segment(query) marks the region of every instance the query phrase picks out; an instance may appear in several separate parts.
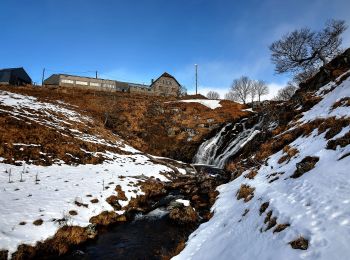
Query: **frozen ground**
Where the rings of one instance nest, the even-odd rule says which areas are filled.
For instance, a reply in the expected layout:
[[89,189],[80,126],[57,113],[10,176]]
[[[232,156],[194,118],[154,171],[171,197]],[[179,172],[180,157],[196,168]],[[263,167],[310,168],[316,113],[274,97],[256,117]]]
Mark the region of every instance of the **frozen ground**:
[[[348,243],[350,235],[350,145],[342,147],[338,146],[335,150],[326,149],[328,140],[324,139],[326,133],[319,134],[315,129],[310,136],[300,137],[290,144],[291,148],[296,148],[299,152],[289,161],[278,163],[284,152],[280,151],[269,157],[267,164],[261,167],[253,180],[244,177],[248,170],[235,180],[218,188],[220,194],[212,209],[214,216],[210,221],[201,225],[190,237],[185,248],[175,259],[247,259],[334,259],[345,260],[350,259],[350,248]],[[333,109],[333,104],[343,98],[350,97],[350,79],[347,79],[333,90],[326,94],[318,93],[323,99],[309,111],[305,113],[299,122],[304,123],[317,118],[338,117],[350,117],[350,107],[344,106]],[[319,159],[314,168],[298,178],[289,178],[296,170],[296,164],[307,156],[315,156]],[[254,197],[249,201],[237,200],[237,193],[243,183],[254,188]],[[294,249],[288,244],[301,236],[309,241],[309,246],[307,250]],[[268,224],[263,222],[271,210],[271,218],[276,218],[277,225],[267,230]],[[350,132],[349,125],[331,139],[336,139]],[[273,232],[279,223],[291,225],[280,232]],[[261,205],[269,201],[269,205],[264,213],[260,214]]]

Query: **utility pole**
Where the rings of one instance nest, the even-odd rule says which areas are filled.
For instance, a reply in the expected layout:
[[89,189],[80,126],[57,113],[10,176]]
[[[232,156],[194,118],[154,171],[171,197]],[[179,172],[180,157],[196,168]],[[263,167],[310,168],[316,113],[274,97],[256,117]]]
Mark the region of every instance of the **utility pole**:
[[198,93],[197,94],[198,91],[198,64],[195,64],[195,77],[196,91],[196,96]]
[[45,73],[45,69],[44,67],[42,74],[42,87],[44,84]]
[[98,71],[96,71],[96,80],[98,77]]

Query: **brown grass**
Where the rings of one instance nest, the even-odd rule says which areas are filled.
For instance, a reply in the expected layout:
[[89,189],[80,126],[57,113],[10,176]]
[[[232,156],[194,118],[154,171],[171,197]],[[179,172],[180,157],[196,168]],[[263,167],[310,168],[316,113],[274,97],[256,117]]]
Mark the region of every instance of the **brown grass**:
[[34,225],[39,226],[43,224],[43,220],[42,219],[38,219],[33,222]]
[[283,148],[283,152],[286,154],[282,156],[278,161],[279,164],[281,164],[286,161],[288,161],[289,162],[291,158],[298,154],[299,153],[298,149],[297,149],[293,147],[289,147],[291,146],[287,145]]
[[269,206],[269,202],[265,202],[260,206],[259,213],[261,216],[266,210]]
[[337,146],[344,147],[350,144],[350,132],[349,132],[345,134],[345,135],[334,140],[329,140],[327,144],[327,149],[336,150]]
[[282,231],[291,225],[287,223],[288,224],[278,224],[274,230],[273,229],[273,233],[277,233]]
[[244,177],[250,179],[254,179],[257,174],[258,174],[258,171],[254,170],[253,170],[248,173],[244,175]]
[[74,216],[78,215],[77,211],[73,210],[70,210],[69,213],[70,215]]
[[293,249],[307,250],[308,249],[309,241],[301,236],[300,237],[295,240],[294,240],[290,242],[289,243]]
[[122,189],[120,185],[117,185],[115,189],[115,190],[118,194],[117,196],[118,200],[126,201],[128,200],[126,196],[124,191]]
[[237,195],[237,200],[244,199],[244,202],[247,202],[251,200],[254,196],[254,192],[255,188],[250,186],[246,184],[242,184],[237,192],[236,197]]
[[339,107],[345,106],[348,107],[350,106],[350,97],[345,97],[341,99],[333,104],[332,109],[333,110]]

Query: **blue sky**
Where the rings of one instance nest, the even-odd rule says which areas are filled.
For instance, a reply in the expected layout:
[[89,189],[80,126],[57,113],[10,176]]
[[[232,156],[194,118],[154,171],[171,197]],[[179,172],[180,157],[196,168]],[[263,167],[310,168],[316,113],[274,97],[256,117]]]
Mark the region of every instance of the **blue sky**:
[[[101,77],[143,83],[148,83],[165,71],[173,75],[193,93],[194,83],[194,63],[199,64],[199,78],[200,92],[204,94],[210,89],[217,90],[222,94],[226,92],[234,78],[244,75],[267,81],[271,87],[272,96],[288,79],[288,75],[275,75],[273,66],[270,62],[269,44],[291,30],[305,26],[315,29],[321,29],[326,20],[331,18],[344,19],[350,26],[350,0],[310,0],[306,1],[254,0],[239,1],[229,0],[176,0],[171,1],[161,0],[131,0],[127,1],[107,0],[0,0],[0,13],[1,34],[0,43],[0,67],[24,66],[35,82],[41,82],[41,72],[44,67],[47,71],[47,76],[53,73],[62,72],[83,75],[94,76],[94,71],[98,70]],[[344,47],[350,47],[350,28],[344,35]]]

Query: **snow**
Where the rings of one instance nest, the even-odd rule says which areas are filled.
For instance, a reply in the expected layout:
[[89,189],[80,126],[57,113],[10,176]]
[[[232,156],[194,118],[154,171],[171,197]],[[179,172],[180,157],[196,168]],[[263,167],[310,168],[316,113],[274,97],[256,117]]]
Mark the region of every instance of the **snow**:
[[220,100],[216,100],[202,99],[191,99],[187,100],[181,100],[177,102],[192,103],[199,103],[211,109],[215,109],[221,107]]
[[[324,95],[322,100],[308,111],[304,112],[303,117],[298,122],[308,122],[318,118],[334,117],[338,118],[345,117],[349,116],[349,108],[341,106],[334,109],[332,109],[333,104],[340,100],[342,98],[350,96],[350,78],[347,78],[338,86],[332,91]],[[330,83],[325,86],[331,85],[335,84]],[[327,86],[325,89],[329,89]]]
[[[47,127],[52,128],[63,135],[67,134],[83,141],[103,144],[109,147],[116,147],[131,154],[125,155],[118,154],[110,151],[100,152],[81,150],[94,156],[101,155],[110,160],[105,160],[102,164],[94,165],[79,165],[75,166],[67,165],[62,160],[56,160],[55,164],[48,166],[27,165],[23,162],[17,162],[23,166],[6,164],[0,157],[0,250],[9,250],[9,254],[14,253],[20,244],[35,245],[37,241],[42,241],[54,235],[60,226],[55,220],[66,218],[69,225],[76,225],[84,227],[90,224],[90,218],[99,214],[104,211],[113,211],[112,206],[105,201],[110,195],[117,195],[116,186],[120,185],[126,196],[128,201],[118,201],[122,207],[126,206],[131,199],[143,193],[140,188],[140,184],[150,178],[157,178],[162,181],[170,181],[164,174],[174,171],[161,163],[156,163],[151,160],[151,156],[144,154],[130,146],[126,145],[124,141],[114,134],[112,140],[106,140],[97,133],[93,134],[93,120],[72,109],[69,105],[62,102],[55,104],[40,101],[34,97],[16,94],[0,90],[0,111],[9,115],[28,122],[33,121]],[[40,144],[34,144],[14,143],[15,146],[31,146],[40,147]],[[37,226],[32,223],[41,218],[44,224]],[[79,131],[77,127],[91,130],[89,134]],[[76,201],[86,204],[87,207],[76,205]],[[73,216],[68,213],[73,210],[79,214]],[[97,203],[90,202],[93,199],[98,199]],[[179,168],[182,173],[186,173],[185,169]],[[121,210],[116,212],[121,214],[125,211]],[[68,157],[74,155],[67,153]]]
[[[290,160],[279,165],[278,161],[284,153],[280,151],[270,156],[266,164],[261,166],[253,180],[244,177],[248,170],[235,180],[218,187],[219,196],[212,208],[214,215],[208,222],[201,225],[190,237],[184,250],[172,259],[238,259],[242,260],[259,259],[338,259],[343,260],[350,259],[350,249],[348,243],[350,235],[350,156],[339,159],[350,152],[350,145],[343,147],[338,146],[336,150],[326,150],[328,140],[324,139],[326,132],[319,135],[317,128],[310,135],[297,138],[290,146],[300,151]],[[333,90],[323,96],[323,100],[306,112],[300,122],[307,122],[316,118],[338,117],[350,117],[350,107],[342,107],[331,110],[332,105],[339,99],[350,96],[350,79],[347,79]],[[296,171],[296,164],[307,156],[318,156],[319,160],[313,169],[298,178],[288,178]],[[291,224],[282,232],[273,233],[274,227],[269,230],[265,231],[267,226],[264,222],[266,213],[272,209],[272,217],[277,217],[277,224]],[[237,192],[243,183],[255,188],[253,198],[246,203],[242,200],[236,200]],[[307,251],[292,249],[289,243],[301,236],[310,241]],[[346,126],[333,139],[343,136],[350,131],[350,126]],[[263,214],[259,214],[260,207],[265,202],[269,202],[269,206]],[[270,182],[275,176],[280,176],[277,180]],[[272,176],[273,173],[283,173]]]
[[177,199],[176,202],[183,204],[185,207],[190,206],[190,201],[189,200]]

